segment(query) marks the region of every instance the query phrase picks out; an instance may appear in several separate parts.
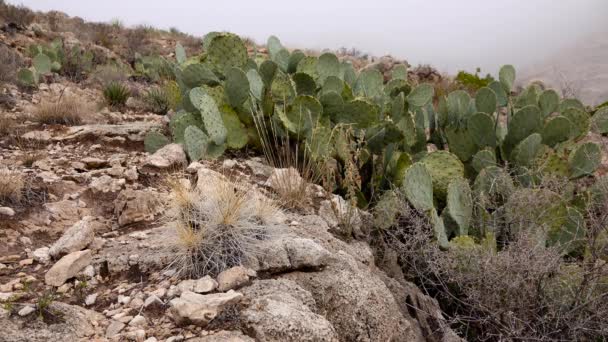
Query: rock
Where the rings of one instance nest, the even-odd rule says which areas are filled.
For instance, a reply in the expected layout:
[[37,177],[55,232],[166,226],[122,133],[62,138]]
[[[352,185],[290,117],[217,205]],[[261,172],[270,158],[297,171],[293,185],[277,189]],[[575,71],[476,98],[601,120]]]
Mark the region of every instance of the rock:
[[180,297],[171,300],[171,312],[175,320],[179,324],[190,323],[201,326],[205,326],[224,310],[227,306],[238,303],[242,299],[243,295],[232,290],[226,293],[222,293],[202,295],[187,291],[182,293]]
[[127,325],[123,323],[115,320],[113,320],[107,328],[106,331],[105,336],[108,338],[112,338],[118,335],[122,329]]
[[245,164],[250,167],[250,168],[255,175],[269,177],[273,171],[271,166],[267,165],[268,164],[263,163],[261,158],[252,158],[246,161],[245,160]]
[[49,249],[49,255],[54,258],[60,257],[69,253],[82,250],[90,244],[94,240],[95,232],[101,225],[95,221],[93,217],[87,216],[64,232],[60,239],[55,242]]
[[188,340],[188,342],[255,342],[254,339],[245,335],[239,331],[227,331],[223,330],[225,331],[220,331],[207,336],[194,338]]
[[48,311],[53,313],[55,317],[62,317],[51,324],[46,324],[42,320],[34,319],[28,320],[25,325],[22,320],[10,319],[0,319],[0,341],[23,342],[80,341],[93,341],[98,339],[94,336],[103,336],[103,332],[102,327],[105,326],[105,318],[100,314],[75,305],[71,305],[55,301],[48,306]]
[[77,275],[77,273],[91,263],[92,258],[92,254],[90,250],[85,250],[81,251],[73,252],[63,257],[50,268],[45,275],[45,280],[46,284],[58,287],[62,285],[67,280]]
[[249,277],[256,277],[256,272],[250,269],[240,266],[236,266],[224,271],[219,274],[217,278],[218,288],[219,291],[224,292],[232,289],[236,289],[245,285],[249,282]]
[[93,179],[90,184],[90,188],[92,189],[93,193],[111,193],[120,191],[126,183],[125,179],[115,179],[107,175],[103,175]]
[[0,319],[6,319],[10,316],[10,312],[9,311],[4,309],[5,308],[0,307]]
[[160,149],[153,154],[147,157],[144,163],[144,167],[150,167],[162,170],[175,167],[182,167],[187,164],[187,160],[186,155],[181,145],[177,144],[169,144]]
[[257,280],[249,287],[243,289],[243,293],[250,301],[250,305],[240,313],[241,320],[247,329],[253,332],[256,341],[339,341],[336,331],[330,322],[320,315],[311,311],[315,306],[315,302],[310,293],[300,287],[292,281],[286,280]]
[[280,193],[288,191],[292,189],[300,187],[305,180],[300,176],[298,171],[294,168],[283,168],[279,169],[273,169],[270,176],[265,184]]
[[118,222],[121,227],[134,223],[154,220],[156,214],[162,210],[161,202],[159,198],[160,194],[154,191],[142,190],[133,190],[127,189],[120,192],[120,193],[114,202],[114,213],[118,218]]
[[18,315],[22,317],[24,317],[34,312],[35,310],[36,309],[32,306],[31,306],[27,305],[29,306],[25,306],[20,310],[18,311]]
[[22,138],[26,140],[33,140],[41,142],[47,142],[51,141],[52,137],[52,136],[49,131],[43,130],[41,131],[31,131],[26,133],[22,135]]
[[340,224],[346,224],[352,232],[348,232],[348,235],[352,234],[356,237],[361,237],[364,235],[361,231],[362,220],[358,208],[352,206],[339,195],[333,195],[331,199],[322,201],[318,212],[319,216],[325,220],[330,228],[338,228]]
[[143,305],[144,309],[159,308],[165,305],[164,304],[162,300],[157,296],[153,294],[152,295],[151,295],[145,300]]
[[8,207],[0,207],[0,215],[2,215],[6,216],[11,217],[15,215],[15,211],[12,208]]
[[209,275],[204,277],[196,280],[191,279],[182,281],[177,285],[177,295],[187,291],[198,293],[205,293],[210,292],[214,290],[218,287],[218,283],[213,279]]
[[261,252],[254,258],[246,263],[247,266],[257,271],[261,271],[274,273],[304,268],[318,268],[324,266],[328,261],[331,254],[324,248],[312,240],[301,238],[286,237],[262,242],[260,245]]
[[99,124],[95,124],[79,126],[72,126],[63,134],[52,139],[55,141],[62,141],[75,139],[79,139],[87,137],[96,138],[106,138],[106,137],[127,139],[131,141],[143,141],[147,133],[152,130],[161,128],[160,123],[140,122],[133,122],[131,123],[123,123],[115,125]]
[[90,306],[96,303],[96,299],[98,295],[97,293],[95,293],[88,295],[85,299],[85,305]]
[[137,315],[129,322],[129,326],[140,327],[147,325],[147,321],[145,317],[141,315]]
[[84,163],[85,167],[90,170],[92,169],[96,169],[100,168],[105,167],[108,165],[108,161],[104,159],[97,158],[91,157],[86,157],[80,160],[82,161],[80,162]]

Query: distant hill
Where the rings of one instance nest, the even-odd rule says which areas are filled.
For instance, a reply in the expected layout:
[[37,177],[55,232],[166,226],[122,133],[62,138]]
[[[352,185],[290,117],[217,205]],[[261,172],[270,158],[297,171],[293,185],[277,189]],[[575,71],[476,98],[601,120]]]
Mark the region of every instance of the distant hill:
[[579,98],[587,105],[597,105],[608,100],[608,31],[587,36],[573,45],[561,50],[552,57],[542,62],[522,70],[520,79],[523,85],[535,80],[540,80],[554,89],[569,92]]

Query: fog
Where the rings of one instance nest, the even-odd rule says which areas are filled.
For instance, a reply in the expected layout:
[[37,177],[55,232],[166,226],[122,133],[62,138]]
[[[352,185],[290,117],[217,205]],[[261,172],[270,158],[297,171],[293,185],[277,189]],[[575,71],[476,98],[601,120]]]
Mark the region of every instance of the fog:
[[175,27],[182,31],[196,35],[203,35],[210,31],[229,31],[252,38],[259,43],[264,42],[269,35],[277,35],[285,46],[296,48],[335,49],[342,47],[352,47],[376,55],[390,54],[405,59],[411,64],[428,63],[443,71],[472,70],[479,66],[485,72],[495,73],[499,65],[509,63],[522,67],[533,64],[582,39],[593,32],[608,32],[608,0],[504,0],[498,1],[476,0],[386,0],[364,1],[355,0],[261,1],[234,0],[228,1],[163,0],[114,0],[94,1],[72,0],[8,0],[13,4],[20,3],[37,10],[57,10],[92,21],[106,22],[117,18],[127,25],[147,24],[162,28]]

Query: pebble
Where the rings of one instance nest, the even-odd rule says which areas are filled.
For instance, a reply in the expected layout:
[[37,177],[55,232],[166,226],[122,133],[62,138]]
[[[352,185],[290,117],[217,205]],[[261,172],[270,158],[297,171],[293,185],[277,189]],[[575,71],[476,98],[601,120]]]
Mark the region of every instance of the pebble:
[[90,306],[94,304],[95,304],[97,296],[99,296],[95,293],[88,295],[85,299],[85,305]]
[[19,310],[18,315],[22,317],[24,317],[34,312],[35,310],[35,308],[31,306],[26,306]]

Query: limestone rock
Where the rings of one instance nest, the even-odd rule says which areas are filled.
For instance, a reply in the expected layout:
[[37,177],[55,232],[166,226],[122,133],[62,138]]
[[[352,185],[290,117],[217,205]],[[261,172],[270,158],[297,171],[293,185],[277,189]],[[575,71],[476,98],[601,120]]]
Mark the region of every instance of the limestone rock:
[[186,155],[181,145],[177,144],[169,144],[160,149],[153,154],[148,157],[144,163],[144,167],[150,167],[163,170],[169,168],[181,166],[185,166],[187,162]]
[[178,324],[190,323],[201,326],[205,326],[221,313],[227,306],[238,303],[242,299],[243,295],[232,290],[226,293],[222,293],[203,295],[188,291],[182,293],[180,297],[171,300],[171,311],[174,318]]
[[207,275],[207,276],[195,280],[191,279],[181,281],[177,286],[177,294],[180,294],[184,292],[188,291],[196,293],[206,293],[210,292],[214,290],[218,287],[218,283],[214,279]]
[[67,280],[77,275],[77,273],[91,263],[92,257],[90,249],[81,251],[73,252],[63,257],[48,270],[45,276],[45,281],[47,285],[59,287]]
[[52,245],[49,250],[49,255],[55,258],[77,251],[81,250],[88,246],[94,239],[96,231],[100,225],[98,222],[94,221],[94,217],[87,216],[64,232],[61,238]]
[[0,215],[11,217],[15,215],[15,211],[12,208],[8,207],[0,207]]
[[249,282],[250,277],[254,277],[256,274],[256,272],[250,269],[240,266],[236,266],[224,271],[219,274],[217,278],[217,283],[219,284],[218,291],[224,292],[232,289],[236,289],[243,286]]
[[319,268],[326,265],[331,255],[326,249],[311,239],[301,238],[286,237],[261,242],[261,253],[253,260],[249,260],[246,265],[254,270],[274,273],[289,270],[312,268]]
[[111,193],[120,191],[125,184],[126,183],[125,179],[115,179],[107,175],[102,175],[102,176],[95,178],[91,181],[90,186],[94,194],[95,193]]
[[142,190],[135,190],[127,189],[120,192],[114,203],[114,213],[118,218],[118,222],[121,227],[133,223],[154,220],[156,214],[158,214],[162,209],[160,198],[160,194],[154,191]]
[[239,331],[220,331],[207,336],[194,338],[192,339],[188,339],[188,342],[255,342],[255,340],[245,335]]

